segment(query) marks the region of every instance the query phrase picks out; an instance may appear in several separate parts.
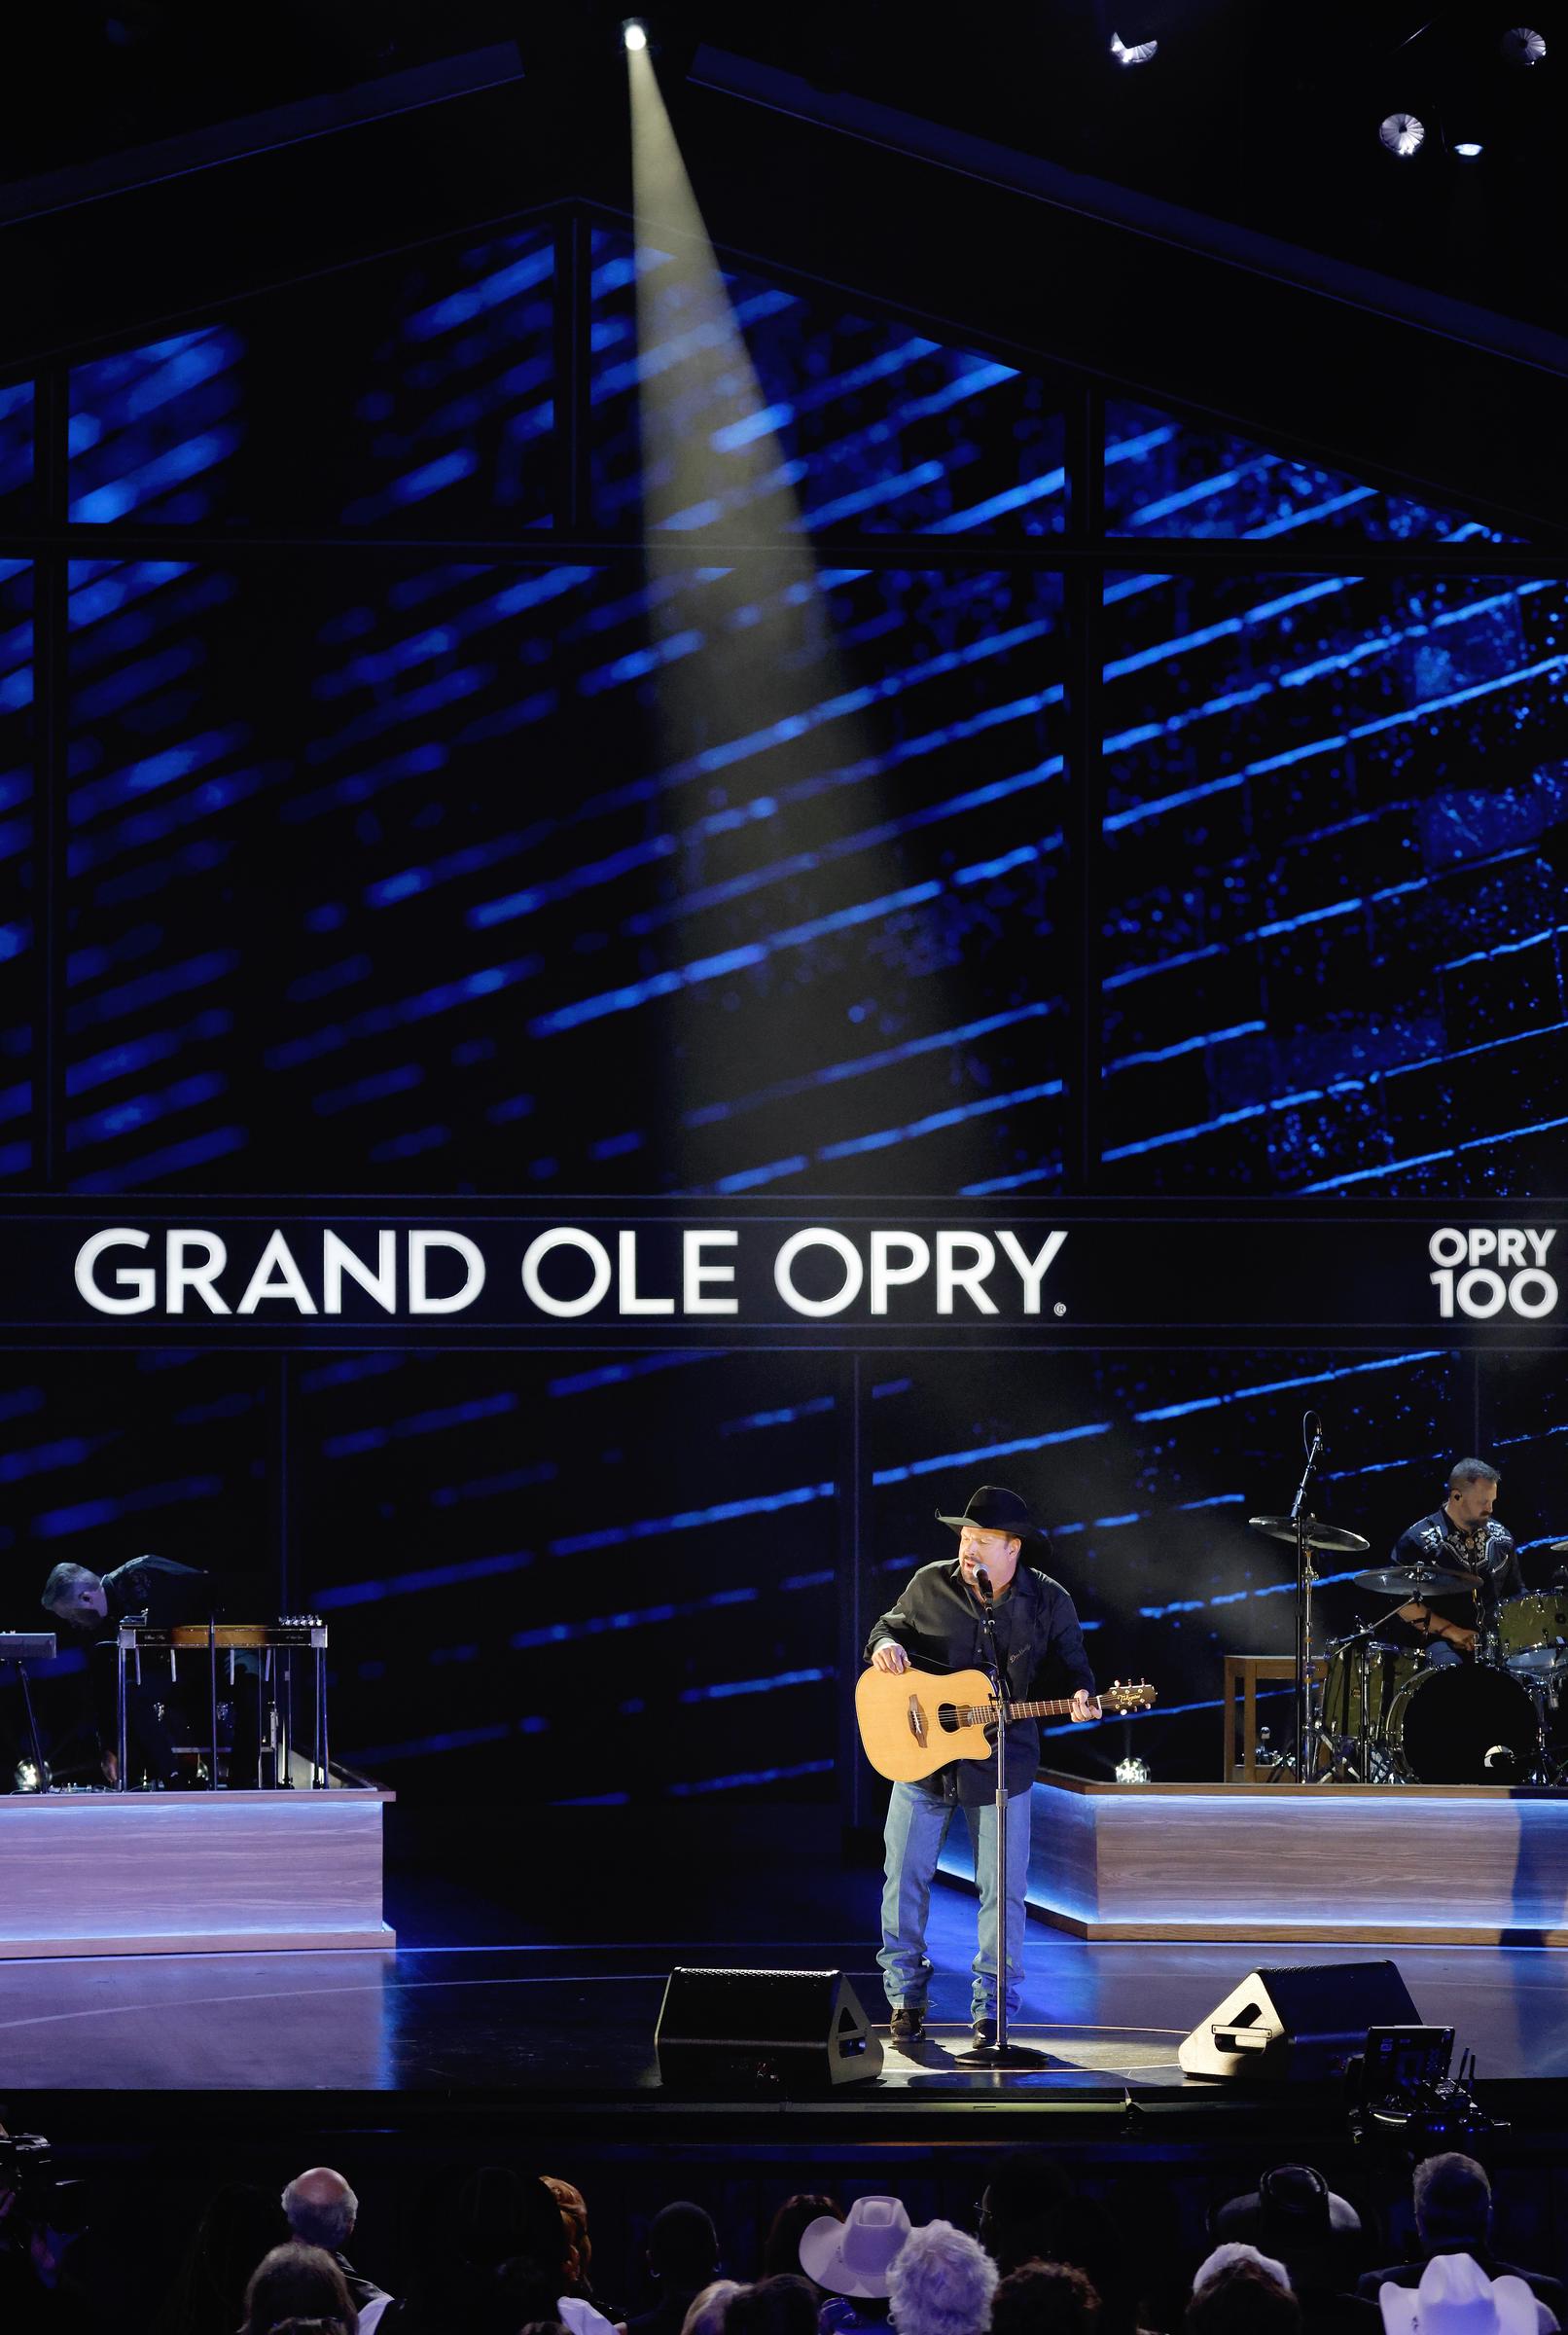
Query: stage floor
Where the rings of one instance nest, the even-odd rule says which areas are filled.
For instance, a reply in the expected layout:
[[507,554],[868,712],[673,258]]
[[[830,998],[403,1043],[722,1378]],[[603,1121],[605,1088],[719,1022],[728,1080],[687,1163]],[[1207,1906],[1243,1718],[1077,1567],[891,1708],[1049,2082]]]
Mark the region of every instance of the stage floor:
[[[15,1961],[0,1965],[0,2065],[9,2093],[174,2091],[522,2096],[572,2109],[670,2107],[657,2080],[652,2034],[671,1964],[843,1967],[875,2024],[887,2018],[867,1938],[778,1942],[707,1938],[627,1942],[422,1947],[379,1953],[212,1954]],[[1047,2052],[1046,2067],[1002,2075],[953,2064],[967,2042],[968,1959],[973,1951],[974,1900],[945,1886],[935,1893],[930,1944],[937,1966],[927,2042],[913,2054],[887,2047],[879,2083],[844,2089],[814,2111],[913,2110],[1021,2102],[1124,2107],[1130,2100],[1213,2104],[1214,2086],[1185,2084],[1174,2059],[1179,2040],[1252,1965],[1393,1958],[1425,2019],[1457,2028],[1457,2046],[1476,2050],[1480,2079],[1555,2091],[1568,2071],[1568,1954],[1531,1947],[1271,1948],[1224,1943],[1077,1940],[1030,1922],[1024,2007],[1014,2036]]]

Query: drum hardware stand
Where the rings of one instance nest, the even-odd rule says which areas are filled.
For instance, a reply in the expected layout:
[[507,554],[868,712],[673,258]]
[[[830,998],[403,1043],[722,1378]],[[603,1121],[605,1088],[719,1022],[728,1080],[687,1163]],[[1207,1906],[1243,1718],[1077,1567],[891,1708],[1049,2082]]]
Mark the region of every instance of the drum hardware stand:
[[48,1792],[52,1787],[52,1777],[43,1753],[24,1658],[18,1655],[10,1658],[22,1696],[33,1769],[37,1778],[34,1788],[38,1793]]
[[210,1763],[209,1778],[209,1789],[216,1791],[219,1787],[218,1695],[216,1616],[210,1613],[207,1622],[207,1641],[209,1683]]
[[[1345,1764],[1344,1739],[1335,1737],[1330,1732],[1324,1716],[1321,1687],[1309,1679],[1306,1700],[1307,1716],[1306,1750],[1310,1779],[1316,1781],[1344,1780],[1348,1778],[1331,1774],[1321,1775],[1313,1772],[1319,1751],[1327,1754],[1331,1771]],[[1292,1771],[1290,1780],[1300,1780],[1301,1762],[1299,1755],[1301,1739],[1298,1734],[1291,1755],[1281,1755],[1280,1768]],[[1277,1772],[1275,1780],[1281,1779]]]
[[1550,1675],[1539,1676],[1527,1674],[1525,1680],[1534,1701],[1537,1720],[1537,1755],[1529,1774],[1523,1780],[1528,1783],[1550,1787],[1561,1782],[1564,1763],[1555,1761],[1548,1745],[1548,1710],[1551,1696],[1551,1680]]
[[1295,1529],[1297,1575],[1295,1644],[1295,1707],[1298,1783],[1310,1781],[1309,1734],[1309,1685],[1311,1651],[1311,1591],[1316,1578],[1311,1559],[1308,1521],[1304,1513],[1304,1498],[1323,1448],[1321,1421],[1310,1412],[1303,1420],[1303,1440],[1308,1419],[1315,1428],[1306,1449],[1305,1465],[1289,1515]]
[[995,1998],[995,2041],[954,2055],[959,2065],[991,2068],[1044,2066],[1049,2063],[1045,2053],[1009,2041],[1007,2001],[1009,1963],[1007,1875],[1008,1800],[1006,1782],[1007,1721],[1005,1693],[1006,1681],[996,1638],[993,1596],[988,1579],[982,1575],[980,1593],[982,1602],[981,1616],[989,1652],[989,1670],[996,1694],[995,1886],[996,1902]]
[[1371,1774],[1375,1741],[1369,1721],[1372,1668],[1372,1648],[1378,1635],[1401,1612],[1398,1604],[1362,1629],[1332,1642],[1336,1653],[1360,1644],[1356,1660],[1361,1691],[1359,1731],[1354,1736],[1348,1728],[1337,1738],[1328,1735],[1321,1722],[1317,1732],[1336,1751],[1335,1765],[1353,1769],[1354,1774],[1330,1778],[1334,1780],[1356,1780],[1367,1784],[1377,1779]]
[[1318,1416],[1309,1412],[1303,1423],[1303,1441],[1311,1424],[1305,1466],[1289,1515],[1249,1517],[1249,1528],[1293,1548],[1296,1556],[1296,1594],[1293,1713],[1295,1724],[1293,1762],[1297,1781],[1316,1780],[1310,1774],[1310,1747],[1319,1732],[1310,1708],[1311,1621],[1310,1591],[1317,1578],[1312,1563],[1313,1550],[1333,1552],[1342,1555],[1364,1554],[1370,1545],[1362,1535],[1326,1524],[1304,1512],[1305,1494],[1325,1444]]

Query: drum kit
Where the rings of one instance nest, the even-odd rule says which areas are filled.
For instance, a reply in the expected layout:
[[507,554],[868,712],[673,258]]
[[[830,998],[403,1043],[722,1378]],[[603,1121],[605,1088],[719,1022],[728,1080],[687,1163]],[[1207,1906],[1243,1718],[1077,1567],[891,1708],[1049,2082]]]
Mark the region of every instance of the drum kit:
[[[1553,1718],[1568,1681],[1568,1588],[1553,1588],[1493,1602],[1481,1575],[1417,1564],[1372,1569],[1352,1576],[1356,1590],[1391,1603],[1369,1627],[1330,1642],[1307,1709],[1310,1772],[1318,1780],[1445,1785],[1555,1784],[1567,1764],[1548,1746]],[[1466,1659],[1429,1639],[1421,1647],[1388,1641],[1380,1634],[1393,1620],[1436,1600],[1469,1600],[1473,1620],[1450,1631],[1467,1651]],[[1339,1558],[1367,1555],[1371,1544],[1360,1534],[1309,1518],[1261,1517],[1248,1520],[1264,1535]],[[1550,1544],[1555,1557],[1568,1557],[1568,1540]]]

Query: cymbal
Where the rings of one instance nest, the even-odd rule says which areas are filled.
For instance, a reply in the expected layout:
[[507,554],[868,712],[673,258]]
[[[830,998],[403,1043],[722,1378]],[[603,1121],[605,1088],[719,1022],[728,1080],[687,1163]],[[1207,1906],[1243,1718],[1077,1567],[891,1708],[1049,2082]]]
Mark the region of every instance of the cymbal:
[[1370,1593],[1410,1599],[1451,1594],[1479,1586],[1479,1576],[1473,1573],[1414,1565],[1406,1567],[1390,1567],[1372,1570],[1355,1576],[1354,1586]]
[[1563,1539],[1549,1544],[1549,1553],[1555,1555],[1568,1554],[1568,1539]]
[[[1305,1543],[1313,1551],[1349,1555],[1365,1553],[1370,1548],[1370,1541],[1356,1533],[1306,1516],[1302,1521],[1305,1527]],[[1247,1520],[1251,1528],[1268,1537],[1294,1545],[1297,1537],[1297,1523],[1287,1516],[1260,1516]]]

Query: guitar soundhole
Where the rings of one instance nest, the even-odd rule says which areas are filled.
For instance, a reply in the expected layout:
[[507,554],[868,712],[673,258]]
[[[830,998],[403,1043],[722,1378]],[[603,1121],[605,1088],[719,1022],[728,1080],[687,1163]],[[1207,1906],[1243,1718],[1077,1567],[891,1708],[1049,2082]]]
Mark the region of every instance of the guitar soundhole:
[[938,1706],[937,1715],[939,1723],[944,1732],[956,1732],[959,1724],[957,1706],[944,1704]]

